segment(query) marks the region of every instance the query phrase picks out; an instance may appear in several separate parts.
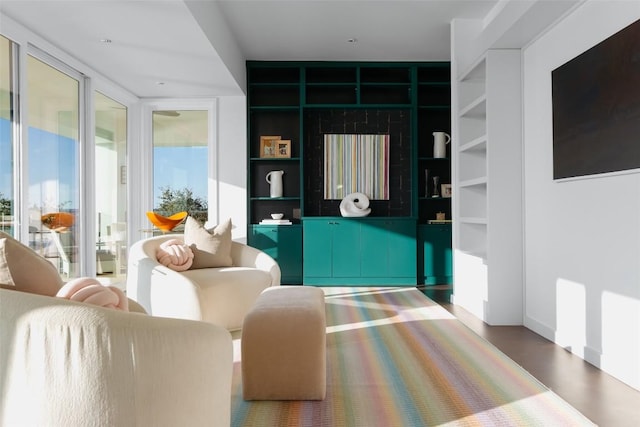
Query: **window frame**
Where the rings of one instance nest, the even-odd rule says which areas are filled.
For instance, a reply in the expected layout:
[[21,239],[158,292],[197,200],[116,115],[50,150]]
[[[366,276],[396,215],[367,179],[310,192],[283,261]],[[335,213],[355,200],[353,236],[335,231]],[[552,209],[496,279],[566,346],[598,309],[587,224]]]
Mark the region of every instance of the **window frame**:
[[[34,57],[77,80],[80,75],[79,98],[80,105],[79,118],[80,144],[80,194],[79,207],[88,214],[82,216],[79,243],[84,249],[80,251],[80,274],[93,277],[96,273],[95,252],[85,248],[95,248],[96,240],[94,234],[96,228],[95,209],[93,195],[94,177],[88,171],[93,170],[95,160],[93,143],[95,135],[93,113],[93,94],[96,90],[126,106],[128,110],[127,120],[130,125],[127,130],[128,147],[127,160],[127,171],[131,170],[129,166],[138,160],[138,156],[132,157],[131,141],[140,141],[140,98],[106,78],[99,73],[7,16],[3,16],[0,34],[12,42],[14,54],[12,69],[14,100],[13,138],[14,150],[13,155],[14,167],[13,198],[15,205],[13,212],[17,222],[14,231],[14,237],[28,245],[29,235],[28,210],[24,202],[28,180],[28,166],[26,146],[28,134],[27,130],[26,67],[28,54]],[[133,210],[132,195],[134,193],[129,185],[127,197],[128,211],[127,234],[132,242],[135,236],[132,232],[140,228]],[[87,141],[92,142],[87,147]]]
[[[208,137],[207,148],[208,152],[207,161],[208,174],[207,181],[208,223],[217,224],[219,220],[218,197],[219,192],[218,165],[219,154],[218,149],[217,98],[205,99],[183,99],[156,99],[144,101],[142,108],[142,132],[143,150],[141,160],[141,188],[138,188],[142,204],[137,211],[144,224],[148,223],[144,213],[154,209],[153,190],[153,112],[171,110],[206,110],[208,114]],[[140,235],[140,238],[149,237]]]

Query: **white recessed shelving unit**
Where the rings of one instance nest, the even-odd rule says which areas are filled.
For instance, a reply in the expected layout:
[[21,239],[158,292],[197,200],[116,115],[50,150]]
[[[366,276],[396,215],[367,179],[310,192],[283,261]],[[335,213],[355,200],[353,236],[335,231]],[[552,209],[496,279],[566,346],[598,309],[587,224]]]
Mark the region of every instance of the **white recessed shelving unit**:
[[455,200],[454,213],[454,302],[463,306],[489,324],[520,324],[522,320],[522,238],[521,105],[521,80],[520,49],[490,49],[465,71],[459,74],[453,83],[454,109],[453,113],[455,170],[454,187]]

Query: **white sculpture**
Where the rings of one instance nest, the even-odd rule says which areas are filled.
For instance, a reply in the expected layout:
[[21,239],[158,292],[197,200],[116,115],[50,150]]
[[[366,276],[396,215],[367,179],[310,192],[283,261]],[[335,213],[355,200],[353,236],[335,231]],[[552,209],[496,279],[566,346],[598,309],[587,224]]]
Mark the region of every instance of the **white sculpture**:
[[368,215],[372,211],[369,207],[369,199],[365,194],[356,192],[357,193],[351,193],[344,197],[340,204],[340,212],[343,217],[363,217]]

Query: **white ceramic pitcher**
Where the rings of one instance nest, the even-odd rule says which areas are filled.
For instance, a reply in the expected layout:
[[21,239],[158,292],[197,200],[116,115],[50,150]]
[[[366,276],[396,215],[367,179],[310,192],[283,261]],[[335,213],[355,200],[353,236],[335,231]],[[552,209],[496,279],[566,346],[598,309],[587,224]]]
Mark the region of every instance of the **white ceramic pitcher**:
[[270,197],[274,198],[283,196],[283,179],[282,179],[284,172],[283,170],[275,170],[269,172],[266,176],[266,180],[270,185]]
[[436,158],[446,158],[446,144],[450,143],[451,137],[445,132],[437,131],[433,133],[434,140],[434,144],[433,157]]

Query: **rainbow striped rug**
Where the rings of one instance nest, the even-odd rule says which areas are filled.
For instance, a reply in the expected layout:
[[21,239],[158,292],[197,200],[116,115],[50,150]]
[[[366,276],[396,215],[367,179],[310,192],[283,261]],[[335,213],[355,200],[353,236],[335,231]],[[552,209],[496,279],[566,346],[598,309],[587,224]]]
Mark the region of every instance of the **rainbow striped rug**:
[[538,381],[496,348],[473,332],[441,307],[414,288],[324,288],[326,294],[327,320],[327,395],[325,401],[246,401],[242,400],[240,361],[237,341],[232,398],[232,426],[310,426],[412,427],[417,426],[580,426],[593,425],[589,420]]

